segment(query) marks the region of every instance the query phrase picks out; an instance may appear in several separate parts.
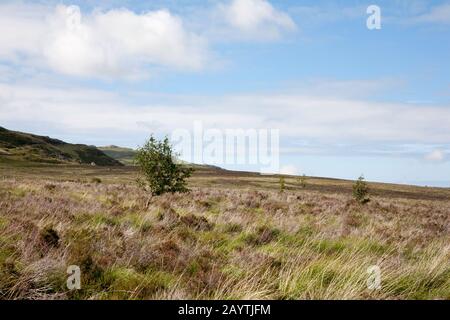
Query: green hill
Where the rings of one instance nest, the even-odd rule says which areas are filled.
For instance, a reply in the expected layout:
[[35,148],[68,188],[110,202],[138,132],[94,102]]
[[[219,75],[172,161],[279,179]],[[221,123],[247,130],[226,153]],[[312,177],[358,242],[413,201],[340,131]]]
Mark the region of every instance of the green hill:
[[22,161],[31,162],[54,163],[69,163],[90,164],[94,163],[100,166],[122,166],[120,162],[110,157],[94,146],[90,146],[79,144],[70,144],[63,141],[48,137],[35,135],[27,133],[12,131],[0,127],[0,161]]
[[123,164],[126,165],[133,165],[134,163],[134,158],[136,154],[136,152],[134,149],[115,146],[116,145],[110,145],[112,146],[98,147],[99,151],[100,150],[110,157],[117,160]]

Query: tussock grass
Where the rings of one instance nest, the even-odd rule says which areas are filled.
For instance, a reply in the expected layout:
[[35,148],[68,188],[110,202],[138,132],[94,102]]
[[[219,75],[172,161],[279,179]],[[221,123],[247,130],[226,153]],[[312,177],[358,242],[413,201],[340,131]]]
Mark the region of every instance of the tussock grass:
[[[264,191],[252,189],[216,189],[205,186],[195,187],[190,194],[173,194],[151,197],[133,185],[113,182],[43,180],[4,177],[0,186],[0,297],[4,299],[450,299],[450,202],[446,200],[431,201],[373,196],[371,202],[361,205],[351,199],[351,194],[321,193],[306,190]],[[82,290],[69,291],[66,287],[68,265],[79,265],[82,273]],[[373,291],[367,288],[367,268],[377,264],[381,269],[381,288]]]

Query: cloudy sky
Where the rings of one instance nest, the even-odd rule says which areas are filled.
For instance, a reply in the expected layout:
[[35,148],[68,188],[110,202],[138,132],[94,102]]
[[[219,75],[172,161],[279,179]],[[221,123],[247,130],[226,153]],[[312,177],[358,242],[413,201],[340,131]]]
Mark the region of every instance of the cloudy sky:
[[[99,145],[113,144],[132,147],[140,146],[151,132],[163,136],[181,128],[192,129],[194,121],[203,121],[204,126],[213,128],[280,129],[281,164],[284,172],[353,179],[363,173],[368,180],[443,186],[450,186],[450,1],[395,0],[383,1],[193,0],[25,1],[0,1],[0,127],[52,136],[71,142]],[[382,9],[382,30],[370,30],[366,27],[367,7],[375,3]]]

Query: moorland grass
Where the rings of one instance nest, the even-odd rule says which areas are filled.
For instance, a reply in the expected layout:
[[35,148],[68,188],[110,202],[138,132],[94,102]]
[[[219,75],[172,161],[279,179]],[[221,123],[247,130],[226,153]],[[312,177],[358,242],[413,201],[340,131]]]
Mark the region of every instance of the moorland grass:
[[[413,188],[393,187],[396,191],[408,194],[407,198],[388,196],[388,186],[374,186],[383,190],[364,206],[351,199],[351,185],[348,193],[331,191],[326,187],[320,192],[309,188],[326,182],[309,178],[306,188],[290,189],[290,179],[286,178],[287,188],[281,194],[274,179],[273,189],[253,186],[235,189],[231,186],[213,189],[208,183],[218,180],[213,175],[196,177],[190,181],[193,189],[190,194],[171,194],[152,197],[113,171],[88,168],[89,174],[73,179],[64,179],[67,168],[62,168],[59,176],[53,167],[53,175],[36,179],[36,174],[21,168],[15,176],[3,171],[0,186],[0,297],[4,299],[450,299],[450,201],[445,196],[445,190],[426,190],[429,194],[423,199]],[[79,265],[81,272],[81,290],[69,291],[66,286],[68,265]],[[381,288],[373,291],[367,288],[368,268],[377,264],[381,270]],[[255,178],[253,183],[264,185],[271,177]],[[91,176],[99,177],[102,182],[92,182]]]

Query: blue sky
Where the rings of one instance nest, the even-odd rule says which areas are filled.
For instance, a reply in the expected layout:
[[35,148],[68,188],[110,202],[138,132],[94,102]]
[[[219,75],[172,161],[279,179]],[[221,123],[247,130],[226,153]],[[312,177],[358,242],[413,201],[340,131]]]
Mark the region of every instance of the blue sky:
[[[280,129],[281,164],[284,172],[353,179],[363,172],[368,180],[443,186],[450,186],[450,1],[299,1],[233,0],[199,1],[194,0],[122,1],[80,1],[1,1],[0,10],[0,125],[11,129],[45,134],[73,142],[100,145],[113,144],[136,147],[152,132],[160,136],[181,128],[191,129],[194,121],[203,121],[206,128]],[[381,30],[368,30],[366,8],[372,4],[381,7]],[[230,166],[231,169],[255,169],[250,166]]]

